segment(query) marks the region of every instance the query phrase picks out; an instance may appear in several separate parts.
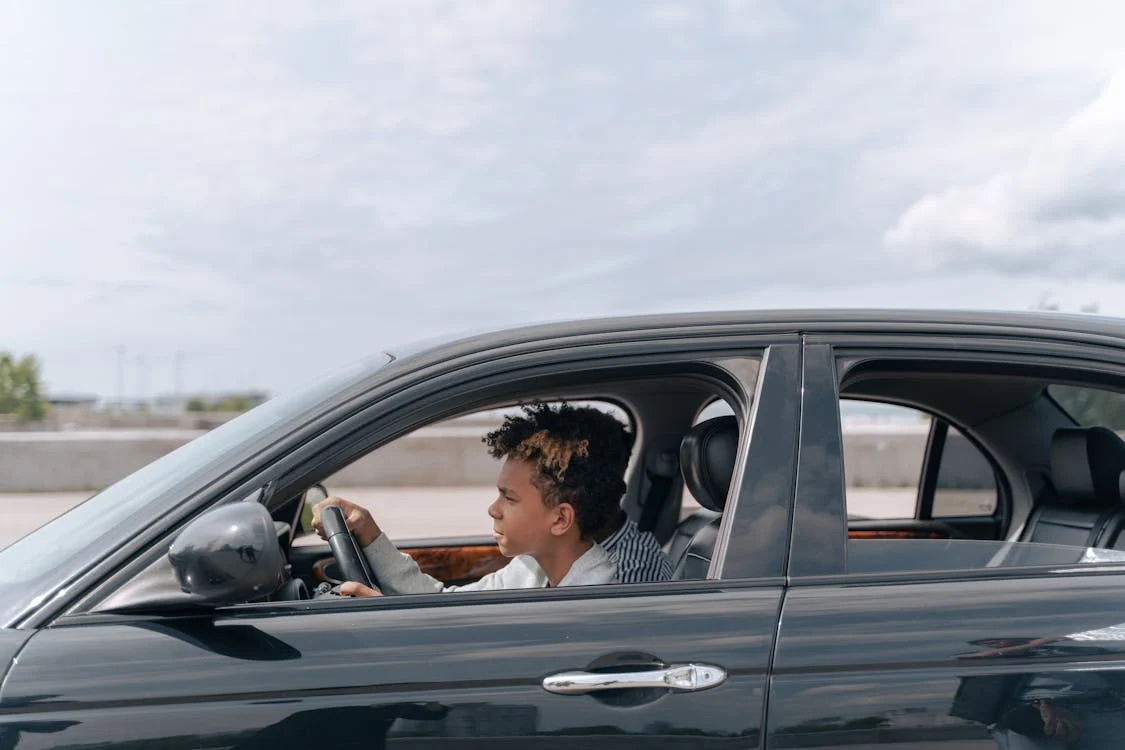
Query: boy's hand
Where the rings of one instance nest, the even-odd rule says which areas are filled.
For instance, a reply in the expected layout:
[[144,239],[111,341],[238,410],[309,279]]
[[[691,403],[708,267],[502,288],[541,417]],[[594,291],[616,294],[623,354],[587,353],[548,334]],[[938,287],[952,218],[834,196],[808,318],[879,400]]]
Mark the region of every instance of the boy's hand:
[[368,510],[343,498],[332,496],[316,504],[313,509],[312,527],[318,535],[324,538],[324,533],[321,518],[323,509],[330,506],[337,506],[344,515],[348,527],[361,548],[365,547],[374,541],[382,532]]
[[339,589],[339,593],[344,596],[359,597],[375,597],[382,596],[381,592],[354,581],[349,581],[340,585]]
[[1081,739],[1085,728],[1085,721],[1070,710],[1054,704],[1047,700],[1037,700],[1033,702],[1038,709],[1044,725],[1044,733],[1048,736],[1053,737],[1067,744],[1072,744]]

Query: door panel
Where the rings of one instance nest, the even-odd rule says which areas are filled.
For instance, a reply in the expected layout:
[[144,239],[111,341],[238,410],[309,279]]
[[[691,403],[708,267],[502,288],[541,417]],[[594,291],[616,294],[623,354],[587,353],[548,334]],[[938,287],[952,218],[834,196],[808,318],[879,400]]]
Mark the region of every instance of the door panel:
[[[770,698],[767,748],[976,748],[1019,747],[1084,749],[1116,746],[1125,721],[1125,575],[1090,575],[1032,579],[970,580],[890,585],[815,585],[790,589],[785,601]],[[1071,727],[1068,735],[1047,733],[1058,726]]]
[[[397,598],[379,602],[320,602],[296,605],[286,614],[251,614],[251,608],[211,617],[149,619],[100,617],[40,632],[32,638],[10,674],[0,701],[0,728],[32,723],[57,729],[53,734],[22,734],[20,749],[108,743],[99,747],[118,747],[170,738],[162,747],[307,748],[314,745],[338,747],[421,747],[438,737],[451,747],[758,747],[766,670],[781,596],[778,588],[737,588],[691,583],[668,593],[589,597],[559,596],[536,601],[503,601],[505,596],[474,593]],[[730,674],[722,685],[696,693],[620,691],[599,696],[552,694],[541,688],[543,677],[630,652],[649,654],[671,664],[698,662],[720,666]]]

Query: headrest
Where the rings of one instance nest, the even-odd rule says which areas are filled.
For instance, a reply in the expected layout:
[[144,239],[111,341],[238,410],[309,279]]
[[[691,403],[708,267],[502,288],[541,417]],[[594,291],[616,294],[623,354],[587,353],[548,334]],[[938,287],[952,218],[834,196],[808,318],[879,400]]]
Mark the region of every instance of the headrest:
[[680,460],[685,483],[694,498],[706,509],[719,512],[723,511],[734,470],[739,434],[737,418],[727,415],[707,420],[693,427],[681,441]]
[[1122,502],[1122,474],[1125,470],[1125,442],[1114,432],[1104,427],[1062,428],[1056,430],[1052,437],[1050,452],[1051,481],[1062,502],[1092,506],[1109,506]]

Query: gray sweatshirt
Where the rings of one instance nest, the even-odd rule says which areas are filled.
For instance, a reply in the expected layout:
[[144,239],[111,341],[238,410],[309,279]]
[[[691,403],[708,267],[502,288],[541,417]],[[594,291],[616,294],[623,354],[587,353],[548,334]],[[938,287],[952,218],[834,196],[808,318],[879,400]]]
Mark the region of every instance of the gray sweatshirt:
[[[482,577],[479,581],[461,586],[444,586],[441,582],[421,571],[413,558],[399,551],[383,533],[362,550],[378,580],[378,585],[384,593],[394,595],[432,593],[446,591],[491,590],[546,587],[548,583],[546,574],[532,556],[517,555],[503,569]],[[617,568],[600,545],[596,544],[576,560],[560,582],[560,586],[613,583],[618,581]]]

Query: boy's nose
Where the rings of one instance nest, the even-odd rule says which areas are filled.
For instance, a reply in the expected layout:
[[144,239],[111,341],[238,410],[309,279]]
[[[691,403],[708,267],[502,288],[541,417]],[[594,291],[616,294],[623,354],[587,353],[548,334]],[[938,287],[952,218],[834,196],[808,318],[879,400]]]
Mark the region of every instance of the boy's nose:
[[494,519],[500,520],[501,516],[500,512],[501,504],[501,498],[498,497],[488,508],[488,514]]

